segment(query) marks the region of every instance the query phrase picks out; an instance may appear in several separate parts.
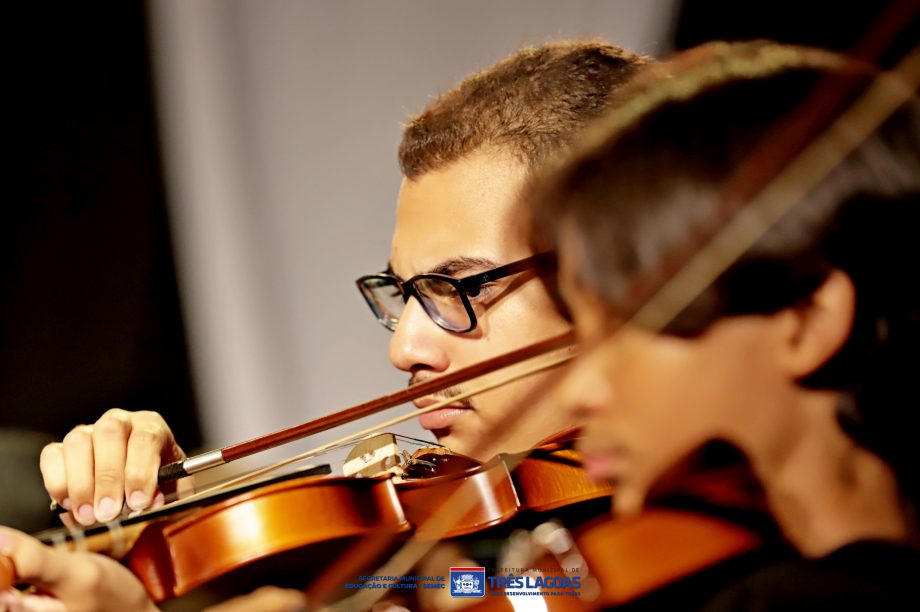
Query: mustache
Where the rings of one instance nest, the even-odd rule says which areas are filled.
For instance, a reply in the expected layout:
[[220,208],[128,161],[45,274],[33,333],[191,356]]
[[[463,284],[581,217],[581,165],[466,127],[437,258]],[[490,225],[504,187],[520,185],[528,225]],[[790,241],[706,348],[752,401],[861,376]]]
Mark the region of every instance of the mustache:
[[[429,396],[441,400],[447,400],[460,395],[464,392],[460,387],[449,387],[449,388],[433,393]],[[424,377],[413,373],[407,385],[411,387],[432,379],[432,377]],[[457,401],[456,406],[468,409],[476,409],[471,397]]]

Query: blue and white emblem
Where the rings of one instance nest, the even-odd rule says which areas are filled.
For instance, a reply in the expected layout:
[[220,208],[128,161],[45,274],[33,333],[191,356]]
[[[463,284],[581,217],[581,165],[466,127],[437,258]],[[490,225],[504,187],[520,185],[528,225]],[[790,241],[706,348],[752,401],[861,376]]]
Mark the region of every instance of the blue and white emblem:
[[485,567],[450,567],[450,593],[452,597],[471,598],[477,598],[484,597],[485,593]]

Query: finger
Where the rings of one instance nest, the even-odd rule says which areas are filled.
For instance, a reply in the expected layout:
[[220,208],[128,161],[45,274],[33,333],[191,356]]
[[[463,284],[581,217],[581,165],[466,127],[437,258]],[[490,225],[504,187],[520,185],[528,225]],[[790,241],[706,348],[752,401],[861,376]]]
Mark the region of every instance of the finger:
[[178,452],[177,458],[185,457],[175,441],[172,432],[159,414],[145,411],[133,414],[131,431],[127,446],[124,490],[129,507],[134,511],[149,507],[156,493],[158,469],[162,460],[171,461]]
[[5,612],[18,612],[19,608],[19,602],[16,600],[22,596],[20,592],[14,589],[8,589],[0,592],[0,611]]
[[120,513],[123,503],[126,456],[126,449],[131,426],[129,413],[119,409],[113,409],[106,412],[93,426],[92,439],[94,462],[94,510],[96,519],[100,521],[108,521],[113,519]]
[[85,609],[94,609],[98,607],[89,601],[97,594],[105,576],[104,568],[92,559],[95,555],[56,550],[25,534],[9,528],[0,526],[0,550],[5,550],[5,554],[11,558],[15,566],[17,581],[37,587],[45,595],[49,594],[61,600],[73,603],[80,602]]
[[95,476],[91,426],[81,425],[70,431],[65,437],[62,445],[64,458],[68,492],[72,511],[76,519],[83,525],[90,525],[95,522],[94,499],[94,486]]
[[250,594],[234,598],[217,605],[207,608],[207,612],[246,612],[252,610],[259,610],[263,612],[293,612],[307,609],[307,600],[305,594],[299,591],[272,586],[266,586],[258,589]]
[[67,608],[65,604],[59,600],[50,596],[41,594],[24,593],[13,589],[0,593],[0,610],[8,612],[66,612]]
[[101,612],[132,610],[155,610],[154,606],[147,596],[143,586],[124,566],[109,558],[92,553],[77,553],[53,549],[42,544],[37,540],[15,530],[0,526],[0,551],[13,560],[18,580],[38,588],[38,595],[30,601],[36,604],[40,602],[39,595],[50,596],[60,601],[69,610],[97,610]]
[[64,501],[67,500],[67,505],[71,505],[68,495],[66,472],[63,451],[63,445],[59,443],[50,443],[43,448],[40,455],[40,468],[45,488],[51,498],[66,508]]
[[69,528],[78,530],[82,528],[80,524],[76,520],[72,513],[68,512],[59,515],[59,517],[64,526]]
[[68,576],[67,569],[67,560],[63,553],[55,551],[23,533],[9,528],[0,526],[0,552],[12,561],[17,582],[30,584],[52,593],[56,593],[63,585],[64,579]]

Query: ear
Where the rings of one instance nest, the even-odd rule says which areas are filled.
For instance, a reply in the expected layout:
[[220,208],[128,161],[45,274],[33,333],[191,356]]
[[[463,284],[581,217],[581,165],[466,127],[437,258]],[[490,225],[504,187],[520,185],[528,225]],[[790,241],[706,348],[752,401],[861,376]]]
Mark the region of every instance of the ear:
[[836,354],[848,339],[852,327],[855,311],[856,290],[849,276],[839,270],[834,270],[805,304],[788,309],[789,332],[785,338],[787,362],[790,374],[797,378],[805,377],[820,368]]

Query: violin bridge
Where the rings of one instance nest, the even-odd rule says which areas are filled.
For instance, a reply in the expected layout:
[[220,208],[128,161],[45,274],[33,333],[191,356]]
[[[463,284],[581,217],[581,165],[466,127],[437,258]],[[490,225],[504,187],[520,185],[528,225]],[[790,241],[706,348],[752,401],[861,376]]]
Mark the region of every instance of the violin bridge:
[[383,433],[369,437],[357,443],[348,454],[343,469],[345,476],[373,476],[388,472],[402,464],[402,460],[395,436],[389,433]]

